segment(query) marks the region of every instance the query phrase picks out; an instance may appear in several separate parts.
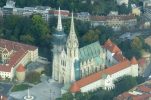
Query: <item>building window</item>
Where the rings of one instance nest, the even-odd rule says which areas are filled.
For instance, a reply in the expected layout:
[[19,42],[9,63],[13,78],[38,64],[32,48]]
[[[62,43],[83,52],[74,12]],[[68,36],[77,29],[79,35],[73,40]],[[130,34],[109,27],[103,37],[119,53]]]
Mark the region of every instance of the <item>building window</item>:
[[97,67],[95,67],[95,72],[97,72]]
[[89,67],[88,68],[88,76],[90,74]]
[[70,49],[70,57],[72,57],[72,51]]

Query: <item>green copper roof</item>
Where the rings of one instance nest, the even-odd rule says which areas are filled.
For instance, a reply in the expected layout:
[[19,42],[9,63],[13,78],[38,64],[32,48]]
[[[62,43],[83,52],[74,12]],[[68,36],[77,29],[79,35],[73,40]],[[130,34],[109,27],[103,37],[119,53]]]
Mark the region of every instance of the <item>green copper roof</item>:
[[81,48],[80,49],[80,53],[79,51],[80,55],[80,61],[87,61],[89,58],[89,60],[93,58],[98,66],[99,65],[103,62],[100,61],[102,61],[100,57],[100,52],[103,52],[102,48],[98,40],[97,42],[95,42],[86,46],[85,46]]

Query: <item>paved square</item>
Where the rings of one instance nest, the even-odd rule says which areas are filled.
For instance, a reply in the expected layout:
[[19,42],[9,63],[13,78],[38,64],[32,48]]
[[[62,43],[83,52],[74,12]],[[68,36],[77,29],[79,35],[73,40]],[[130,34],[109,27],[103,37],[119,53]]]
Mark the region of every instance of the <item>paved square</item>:
[[[61,97],[61,88],[63,85],[56,82],[51,79],[48,81],[43,81],[43,82],[36,85],[31,88],[30,89],[30,94],[34,96],[36,98],[33,100],[55,100],[55,98]],[[23,100],[23,98],[26,94],[27,96],[27,90],[23,90],[25,91],[14,92],[10,93],[10,96],[16,99]]]
[[8,95],[10,88],[11,90],[12,84],[8,83],[5,83],[1,82],[0,85],[0,95],[8,96],[7,95],[7,93]]

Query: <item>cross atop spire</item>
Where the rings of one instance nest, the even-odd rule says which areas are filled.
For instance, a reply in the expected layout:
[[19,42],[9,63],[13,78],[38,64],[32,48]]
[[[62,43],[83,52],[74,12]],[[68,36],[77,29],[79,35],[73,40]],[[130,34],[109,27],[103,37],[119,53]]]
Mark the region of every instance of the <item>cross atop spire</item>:
[[58,16],[58,20],[57,29],[58,31],[62,31],[63,30],[62,26],[61,15],[60,11],[60,7],[59,6]]
[[72,11],[71,25],[70,28],[70,34],[75,34],[74,22],[73,13]]

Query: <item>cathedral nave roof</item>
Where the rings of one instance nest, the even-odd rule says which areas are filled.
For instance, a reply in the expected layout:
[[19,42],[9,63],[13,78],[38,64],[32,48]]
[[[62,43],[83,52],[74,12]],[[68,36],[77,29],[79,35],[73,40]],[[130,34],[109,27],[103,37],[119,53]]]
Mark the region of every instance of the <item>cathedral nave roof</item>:
[[81,48],[80,49],[79,51],[80,55],[80,61],[87,61],[89,58],[89,60],[94,59],[97,64],[101,63],[100,52],[103,52],[102,48],[98,40],[97,42],[95,42]]

